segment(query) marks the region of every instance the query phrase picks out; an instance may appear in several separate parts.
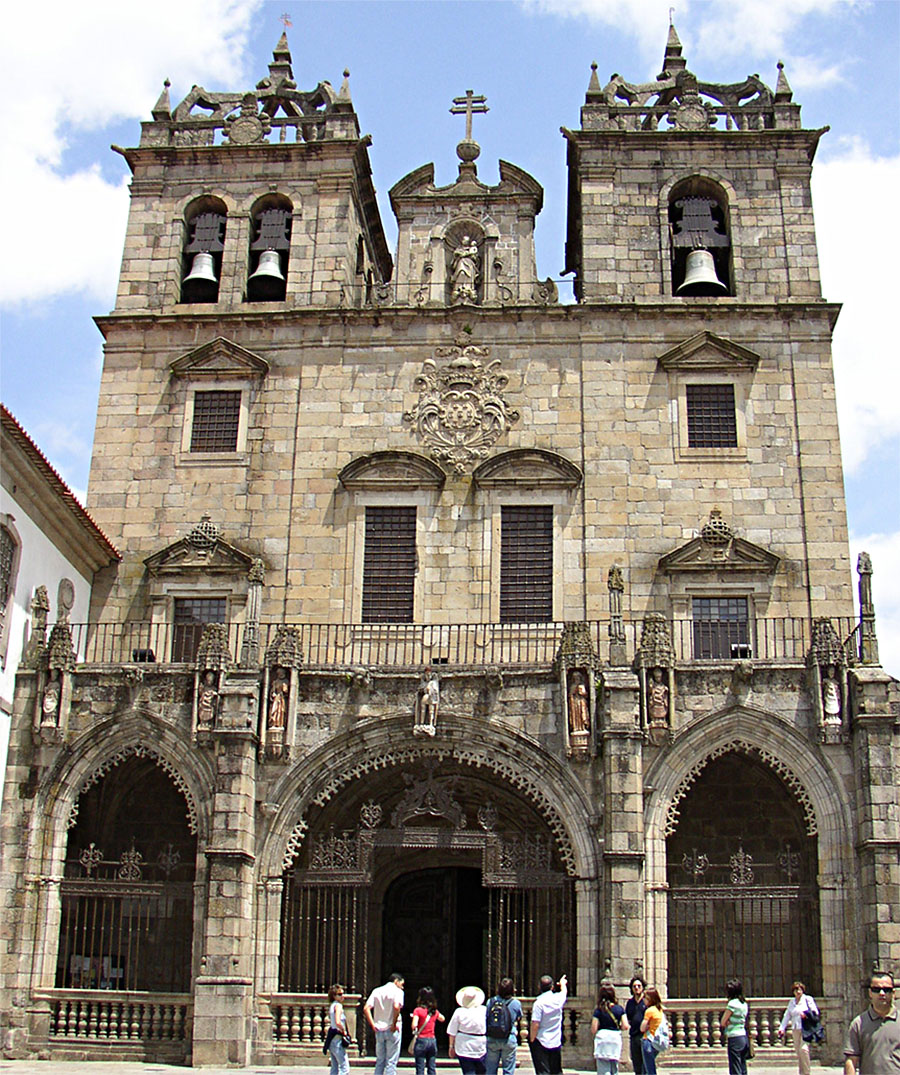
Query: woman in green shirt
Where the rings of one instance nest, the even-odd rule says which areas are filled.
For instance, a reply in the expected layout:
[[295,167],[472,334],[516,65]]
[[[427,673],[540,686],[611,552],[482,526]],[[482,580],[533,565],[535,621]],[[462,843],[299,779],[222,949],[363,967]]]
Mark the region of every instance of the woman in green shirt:
[[726,986],[728,1001],[720,1020],[720,1026],[725,1035],[729,1068],[729,1075],[747,1075],[746,1062],[749,1052],[746,1024],[748,1006],[744,997],[742,982],[737,979],[731,979]]

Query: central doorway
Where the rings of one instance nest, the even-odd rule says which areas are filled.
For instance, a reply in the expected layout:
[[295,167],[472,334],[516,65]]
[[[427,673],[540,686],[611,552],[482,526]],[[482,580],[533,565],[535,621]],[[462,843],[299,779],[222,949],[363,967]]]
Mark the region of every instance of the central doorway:
[[[434,989],[440,1010],[448,1019],[456,1007],[455,992],[464,985],[480,985],[488,996],[492,987],[484,980],[487,966],[488,899],[479,868],[447,867],[419,870],[401,875],[389,885],[383,901],[381,982],[395,971],[405,976],[405,1002],[403,1028],[404,1048],[409,1041],[409,1021],[420,987],[429,986]],[[437,1024],[437,1042],[439,1053],[446,1054],[446,1024]]]

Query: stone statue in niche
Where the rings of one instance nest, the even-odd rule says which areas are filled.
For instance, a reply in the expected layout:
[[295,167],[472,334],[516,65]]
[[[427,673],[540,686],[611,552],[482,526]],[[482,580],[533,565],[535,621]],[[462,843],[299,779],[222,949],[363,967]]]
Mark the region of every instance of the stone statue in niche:
[[651,727],[664,727],[668,725],[669,717],[669,688],[666,681],[667,674],[665,669],[657,667],[651,670],[648,688],[648,722]]
[[51,668],[48,673],[48,680],[43,692],[41,707],[41,723],[45,725],[57,725],[62,688],[61,673],[58,668]]
[[214,723],[217,709],[218,693],[215,672],[208,670],[203,674],[200,686],[197,709],[197,728],[205,730],[211,729]]
[[825,667],[822,677],[822,689],[824,724],[829,725],[841,725],[841,688],[835,665],[830,664]]
[[415,735],[425,735],[433,737],[436,731],[436,726],[440,697],[440,681],[436,675],[431,675],[419,689],[416,700],[415,719],[413,731]]
[[477,287],[480,276],[479,253],[477,242],[468,235],[463,235],[459,245],[453,250],[450,275],[451,279],[451,302],[456,303],[477,303]]
[[570,736],[586,735],[590,730],[590,709],[588,685],[585,673],[579,669],[572,669],[567,673],[568,693],[568,719]]
[[269,692],[269,702],[267,726],[270,731],[283,729],[286,723],[287,703],[289,688],[289,680],[283,667],[276,667],[274,670]]

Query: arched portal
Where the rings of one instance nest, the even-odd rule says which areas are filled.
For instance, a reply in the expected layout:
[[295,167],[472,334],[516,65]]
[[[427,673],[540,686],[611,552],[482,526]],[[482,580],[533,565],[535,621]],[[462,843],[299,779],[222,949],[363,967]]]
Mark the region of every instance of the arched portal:
[[746,993],[761,996],[789,995],[791,980],[800,977],[814,993],[821,989],[818,898],[816,886],[817,840],[810,834],[803,806],[770,768],[745,752],[729,751],[706,765],[678,806],[678,826],[667,839],[668,923],[668,991],[674,997],[720,996],[729,977],[741,978]]
[[125,758],[83,791],[77,803],[67,843],[61,894],[61,913],[56,975],[56,987],[161,992],[186,992],[190,989],[196,837],[191,833],[185,797],[153,757],[136,755]]
[[510,974],[527,992],[536,976],[554,966],[574,966],[575,919],[572,881],[549,823],[520,791],[498,781],[490,771],[474,768],[453,757],[426,757],[378,768],[307,814],[306,831],[298,856],[284,873],[278,989],[292,993],[321,993],[338,980],[350,991],[364,993],[393,969],[405,974],[410,995],[425,983],[434,986],[446,1007],[458,986],[475,983],[491,990],[500,974]]

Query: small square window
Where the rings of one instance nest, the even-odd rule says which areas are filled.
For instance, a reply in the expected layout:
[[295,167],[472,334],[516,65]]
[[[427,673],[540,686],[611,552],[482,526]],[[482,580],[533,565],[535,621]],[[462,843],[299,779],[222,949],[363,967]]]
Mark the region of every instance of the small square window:
[[210,623],[224,623],[226,618],[226,598],[201,598],[176,598],[174,602],[174,619],[172,657],[172,662],[192,662],[196,656],[204,626]]
[[737,431],[734,388],[733,384],[687,384],[686,391],[688,442],[690,447],[737,447]]
[[235,452],[237,448],[240,418],[241,390],[215,391],[198,391],[194,393],[193,418],[191,428],[190,452]]
[[693,597],[692,602],[694,659],[720,659],[724,660],[751,656],[748,601],[747,597]]
[[412,623],[414,616],[414,596],[416,565],[416,507],[368,506],[365,513],[365,532],[362,605],[362,621],[366,623]]
[[552,594],[553,562],[553,505],[530,505],[526,506],[503,506],[501,513],[500,622],[521,623],[551,621],[553,616]]

